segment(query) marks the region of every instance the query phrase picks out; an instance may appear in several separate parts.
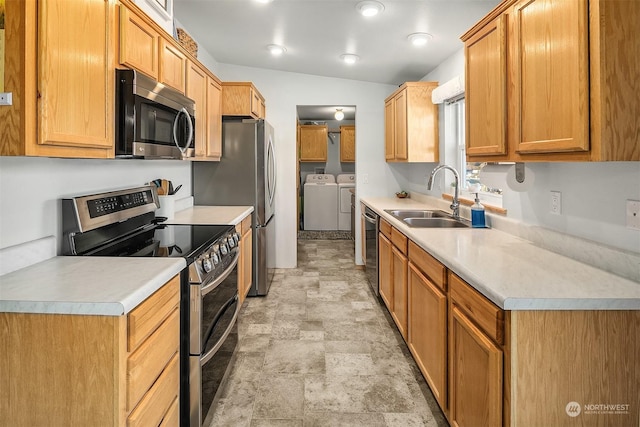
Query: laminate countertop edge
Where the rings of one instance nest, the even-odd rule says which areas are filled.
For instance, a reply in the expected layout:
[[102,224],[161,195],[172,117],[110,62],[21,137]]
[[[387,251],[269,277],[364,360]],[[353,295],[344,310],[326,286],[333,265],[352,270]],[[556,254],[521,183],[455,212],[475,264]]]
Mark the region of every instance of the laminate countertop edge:
[[496,229],[412,228],[385,211],[392,209],[440,209],[425,202],[408,199],[386,198],[361,198],[362,202],[472,286],[503,310],[640,310],[640,283],[616,275],[539,247],[528,241]]

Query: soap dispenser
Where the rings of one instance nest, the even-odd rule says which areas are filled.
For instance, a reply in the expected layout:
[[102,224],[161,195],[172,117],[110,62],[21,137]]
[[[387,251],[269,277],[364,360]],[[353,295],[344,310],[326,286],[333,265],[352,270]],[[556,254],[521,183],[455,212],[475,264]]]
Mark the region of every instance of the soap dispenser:
[[484,207],[480,202],[477,191],[476,193],[475,202],[471,207],[471,212],[472,228],[486,228],[485,215],[485,211]]

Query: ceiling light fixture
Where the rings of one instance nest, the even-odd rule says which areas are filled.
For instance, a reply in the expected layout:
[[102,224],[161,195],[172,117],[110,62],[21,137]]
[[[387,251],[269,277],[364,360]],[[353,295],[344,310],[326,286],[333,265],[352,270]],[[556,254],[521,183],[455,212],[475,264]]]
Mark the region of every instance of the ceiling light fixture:
[[344,115],[343,110],[342,108],[336,108],[336,111],[334,115],[335,119],[339,121],[344,119]]
[[265,3],[263,4],[269,3],[274,0],[254,0],[259,3]]
[[374,16],[382,12],[385,8],[383,4],[377,1],[371,1],[362,1],[356,4],[356,8],[362,16],[369,17]]
[[406,38],[415,46],[423,46],[427,44],[433,37],[431,34],[425,33],[412,33]]
[[360,58],[358,55],[352,54],[344,54],[339,57],[344,61],[344,62],[351,65],[352,64],[356,63]]
[[275,44],[271,44],[267,46],[267,48],[273,56],[279,56],[286,52],[286,48],[282,46]]

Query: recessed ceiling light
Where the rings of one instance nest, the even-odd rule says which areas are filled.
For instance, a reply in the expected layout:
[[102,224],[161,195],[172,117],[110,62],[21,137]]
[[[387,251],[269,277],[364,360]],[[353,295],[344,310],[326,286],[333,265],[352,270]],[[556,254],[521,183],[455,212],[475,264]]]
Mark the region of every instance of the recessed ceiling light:
[[282,46],[274,44],[271,44],[267,46],[267,48],[273,56],[279,56],[286,52],[286,48]]
[[427,44],[433,37],[431,34],[425,33],[412,33],[407,37],[410,42],[415,46],[423,46]]
[[368,0],[357,3],[356,8],[363,16],[368,17],[374,16],[382,12],[385,8],[383,4],[377,1]]
[[272,2],[274,0],[255,0],[256,2],[261,3],[266,3],[264,4]]
[[357,62],[360,58],[358,55],[352,54],[344,54],[339,57],[346,63],[349,64],[353,64]]

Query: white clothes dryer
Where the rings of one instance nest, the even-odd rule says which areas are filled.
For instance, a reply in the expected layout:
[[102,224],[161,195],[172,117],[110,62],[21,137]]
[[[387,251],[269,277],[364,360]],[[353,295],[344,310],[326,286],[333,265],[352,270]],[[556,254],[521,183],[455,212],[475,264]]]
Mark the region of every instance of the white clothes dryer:
[[303,222],[304,222],[304,230],[337,230],[338,224],[337,212],[338,208],[337,186],[334,175],[330,174],[308,174],[305,180],[304,189]]
[[341,174],[337,176],[338,196],[338,230],[344,230],[348,231],[351,230],[351,190],[355,190],[355,174]]

